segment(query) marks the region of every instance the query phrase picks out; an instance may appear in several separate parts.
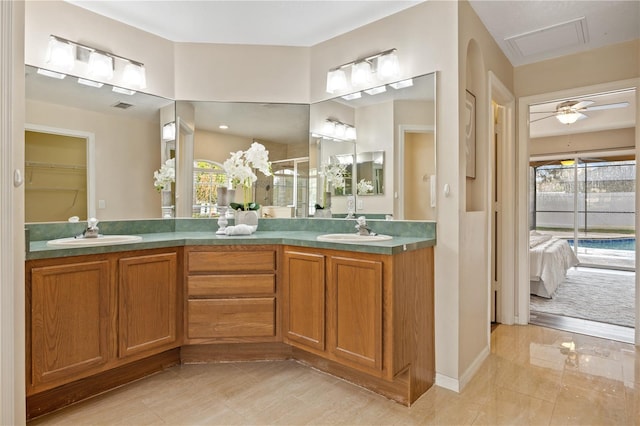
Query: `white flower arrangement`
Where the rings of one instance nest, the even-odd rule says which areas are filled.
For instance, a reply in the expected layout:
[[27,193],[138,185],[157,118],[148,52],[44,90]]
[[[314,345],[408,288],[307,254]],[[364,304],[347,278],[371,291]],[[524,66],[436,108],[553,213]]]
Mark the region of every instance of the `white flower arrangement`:
[[346,165],[337,163],[323,163],[318,174],[324,178],[324,190],[322,194],[322,205],[316,207],[323,208],[327,207],[326,196],[330,189],[330,185],[337,189],[345,187],[345,180],[344,176],[346,172]]
[[254,208],[250,207],[251,190],[253,183],[258,179],[253,169],[257,169],[266,176],[271,176],[271,164],[268,160],[268,152],[261,143],[253,142],[247,151],[242,151],[232,152],[230,158],[223,163],[223,167],[231,183],[232,188],[239,186],[243,186],[244,206],[244,210],[255,209],[260,207],[253,203]]
[[175,157],[170,159],[166,160],[159,170],[154,172],[154,185],[157,191],[167,190],[171,188],[171,184],[175,182]]
[[370,193],[372,193],[374,188],[371,181],[368,181],[364,179],[361,179],[357,184],[357,194],[360,195]]

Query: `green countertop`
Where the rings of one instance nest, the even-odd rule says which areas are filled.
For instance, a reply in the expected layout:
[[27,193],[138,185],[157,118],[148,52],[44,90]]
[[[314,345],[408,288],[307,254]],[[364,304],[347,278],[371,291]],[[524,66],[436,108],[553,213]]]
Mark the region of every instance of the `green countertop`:
[[277,244],[353,251],[358,252],[385,254],[394,254],[435,245],[435,238],[426,238],[401,236],[385,241],[361,243],[339,243],[318,241],[317,237],[327,232],[295,231],[258,231],[253,234],[240,236],[216,235],[214,231],[208,232],[163,232],[144,234],[137,234],[143,240],[129,243],[99,246],[62,248],[48,246],[46,241],[31,241],[26,256],[27,260],[95,254],[168,247],[204,245],[246,245]]

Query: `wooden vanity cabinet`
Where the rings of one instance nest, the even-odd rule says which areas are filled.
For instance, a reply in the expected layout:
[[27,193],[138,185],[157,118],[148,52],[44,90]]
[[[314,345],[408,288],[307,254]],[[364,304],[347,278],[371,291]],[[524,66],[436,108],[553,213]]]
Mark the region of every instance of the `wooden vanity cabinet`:
[[245,343],[272,342],[280,339],[279,316],[277,302],[277,246],[195,246],[186,248],[186,335],[188,344],[219,343]]
[[408,405],[414,401],[435,382],[433,282],[433,247],[388,255],[288,246],[283,248],[283,340],[295,348],[293,357],[318,368],[349,380]]
[[[71,402],[104,390],[104,386],[115,386],[147,374],[153,369],[179,362],[179,352],[172,356],[162,355],[157,363],[151,362],[140,368],[127,366],[179,347],[182,343],[182,296],[179,254],[183,248],[171,248],[34,260],[26,261],[26,364],[27,402],[29,417],[47,410],[45,406]],[[81,389],[69,390],[75,384]],[[109,371],[115,371],[110,377],[105,376]]]
[[120,258],[118,262],[119,271],[118,294],[118,356],[122,358],[145,353],[162,351],[179,345],[177,332],[179,322],[177,312],[178,307],[182,302],[182,293],[178,294],[177,278],[177,253],[166,253],[135,256]]
[[27,313],[28,323],[27,332],[30,360],[27,364],[29,375],[27,382],[32,389],[49,388],[78,379],[102,370],[112,356],[111,335],[115,313],[115,293],[112,283],[110,263],[107,259],[97,259],[93,261],[68,263],[59,265],[32,267],[28,276],[28,292],[31,309]]

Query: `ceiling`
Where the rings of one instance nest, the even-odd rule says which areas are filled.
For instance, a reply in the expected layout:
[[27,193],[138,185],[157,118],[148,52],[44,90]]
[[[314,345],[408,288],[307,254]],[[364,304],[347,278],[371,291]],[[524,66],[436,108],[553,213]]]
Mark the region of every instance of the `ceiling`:
[[[66,0],[70,3],[176,42],[190,42],[301,46],[311,46],[423,2],[399,0],[333,0],[296,0],[282,1],[270,0],[248,1],[158,1],[154,0],[134,1]],[[640,38],[640,0],[565,1],[531,0],[507,1],[471,0],[470,4],[513,65],[517,66],[630,40]]]

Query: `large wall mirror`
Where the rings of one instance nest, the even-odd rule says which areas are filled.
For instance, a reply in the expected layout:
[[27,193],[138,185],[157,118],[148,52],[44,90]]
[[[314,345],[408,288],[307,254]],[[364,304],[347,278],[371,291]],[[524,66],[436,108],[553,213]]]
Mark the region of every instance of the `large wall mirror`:
[[154,186],[153,173],[160,165],[162,115],[169,116],[168,121],[173,121],[174,101],[138,92],[132,93],[107,85],[101,85],[68,75],[61,79],[45,71],[26,66],[25,181],[25,222],[42,222],[65,221],[74,216],[83,221],[92,216],[105,220],[161,218],[160,195]]
[[[340,217],[349,213],[355,204],[356,214],[391,216],[397,219],[416,220],[436,220],[435,189],[436,162],[435,121],[435,74],[429,74],[410,79],[358,92],[311,105],[310,115],[311,119],[310,168],[310,198],[322,207],[322,195],[328,186],[331,196],[331,209],[334,217]],[[343,170],[345,181],[344,188],[336,188],[326,183],[324,170],[330,165],[336,166],[346,165]],[[315,211],[310,207],[312,216]]]
[[[262,144],[269,153],[269,160],[272,165],[272,176],[266,176],[257,171],[257,180],[251,190],[251,200],[261,206],[260,213],[262,218],[285,217],[306,217],[308,212],[309,158],[309,104],[300,104],[177,101],[176,105],[178,134],[177,147],[179,162],[177,182],[177,217],[216,217],[217,187],[230,185],[221,166],[233,152],[245,151],[255,142]],[[242,203],[243,192],[237,190],[233,201]]]

